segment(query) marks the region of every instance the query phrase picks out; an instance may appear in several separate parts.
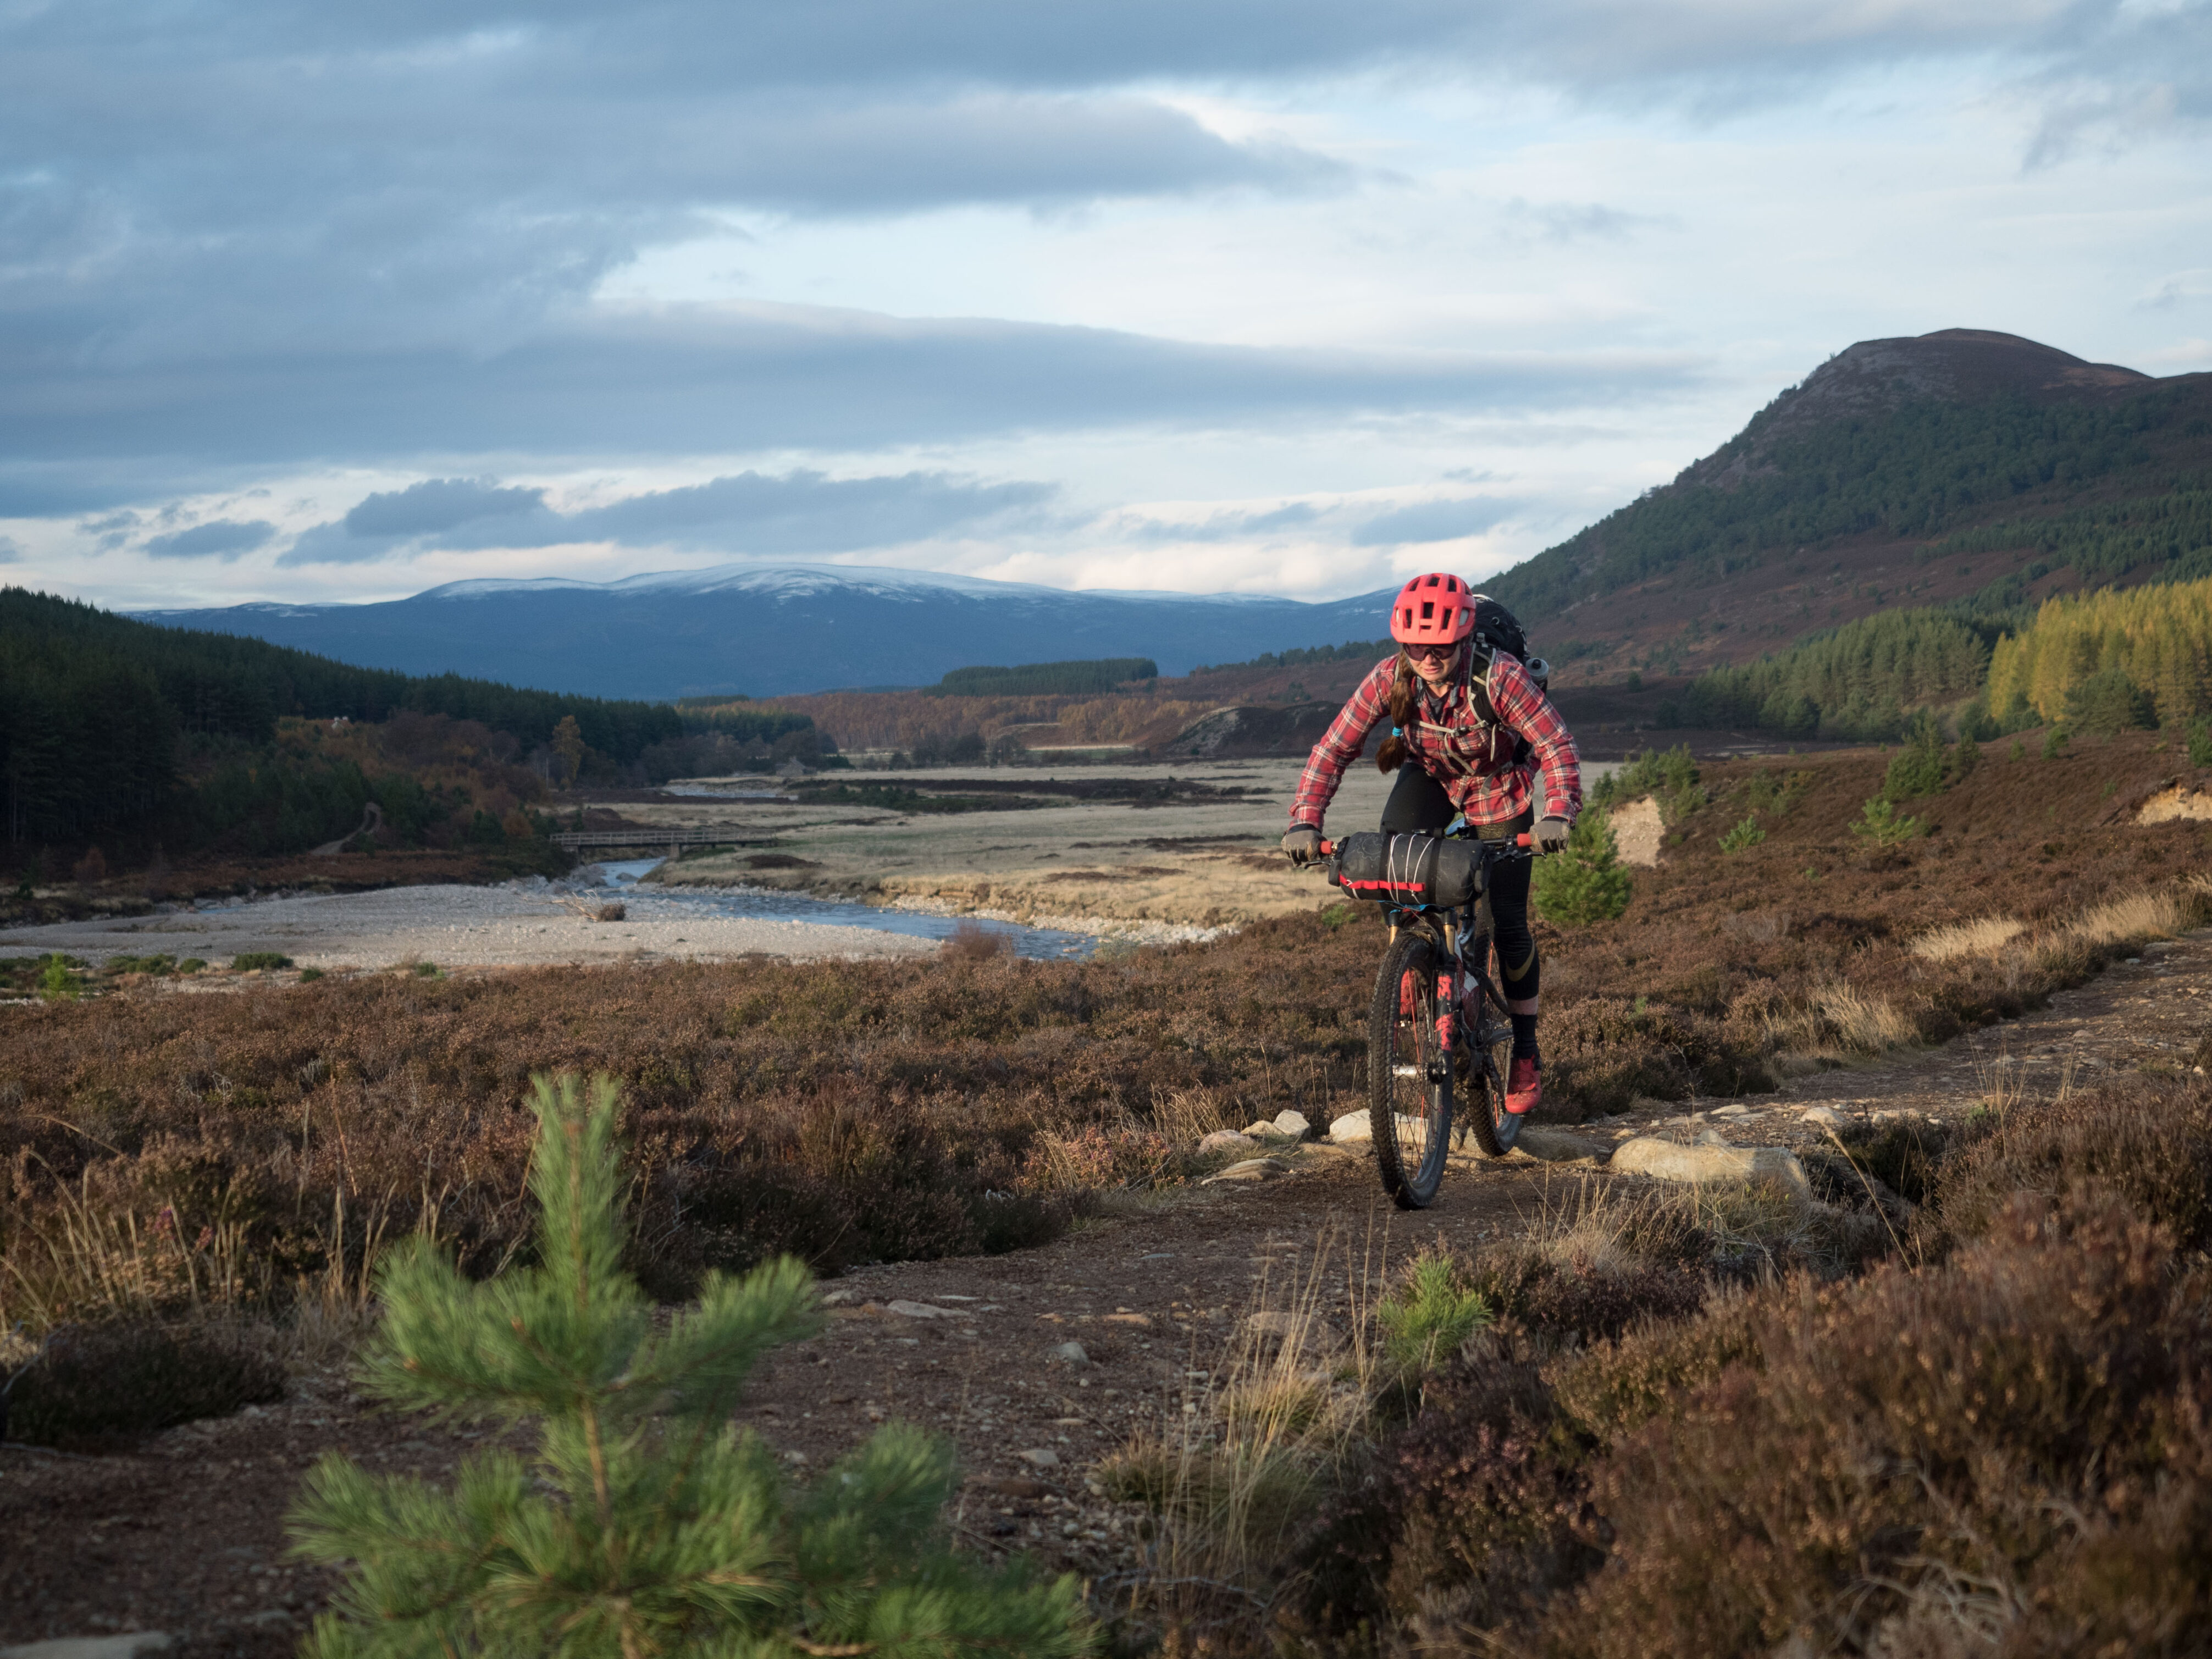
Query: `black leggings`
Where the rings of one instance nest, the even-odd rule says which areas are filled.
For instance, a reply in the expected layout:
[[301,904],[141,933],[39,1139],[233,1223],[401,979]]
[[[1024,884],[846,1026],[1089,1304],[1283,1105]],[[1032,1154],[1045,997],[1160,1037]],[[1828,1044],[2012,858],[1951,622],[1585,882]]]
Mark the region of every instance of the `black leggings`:
[[[1527,915],[1531,862],[1526,859],[1510,859],[1492,863],[1490,891],[1504,995],[1514,1001],[1535,999],[1540,992],[1540,963]],[[1442,831],[1459,813],[1441,785],[1421,768],[1409,763],[1401,768],[1379,826],[1385,835]],[[1474,826],[1482,840],[1508,839],[1529,829],[1534,814],[1525,811],[1514,820]]]

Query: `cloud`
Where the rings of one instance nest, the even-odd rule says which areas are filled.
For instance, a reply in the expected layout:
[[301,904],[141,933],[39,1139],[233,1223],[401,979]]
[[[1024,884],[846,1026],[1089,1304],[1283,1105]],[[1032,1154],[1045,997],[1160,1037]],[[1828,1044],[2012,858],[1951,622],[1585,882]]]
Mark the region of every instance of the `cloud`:
[[276,527],[265,520],[213,520],[184,531],[150,538],[143,549],[149,557],[181,559],[216,558],[228,562],[267,544],[277,535]]
[[501,487],[488,479],[428,479],[398,491],[372,494],[348,512],[342,521],[346,533],[358,537],[408,537],[448,530],[474,520],[526,512],[543,505],[544,492],[541,488]]
[[21,544],[9,537],[0,535],[0,564],[21,562],[24,556],[24,550]]
[[36,465],[146,454],[173,468],[180,454],[204,457],[210,467],[316,460],[337,452],[361,463],[433,453],[717,453],[800,447],[847,450],[1017,432],[1419,414],[1561,410],[1684,392],[1700,381],[1704,365],[1684,352],[1413,352],[1212,345],[1101,329],[986,320],[913,319],[793,306],[652,307],[543,332],[500,350],[317,351],[88,372],[74,360],[39,362],[0,380],[0,453]]
[[748,472],[665,491],[647,492],[564,514],[544,506],[544,490],[499,486],[490,480],[433,480],[368,497],[340,520],[308,529],[276,562],[283,568],[364,562],[432,550],[520,549],[604,542],[639,548],[694,548],[746,554],[830,553],[901,544],[975,526],[1043,504],[1055,494],[1053,485],[1030,482],[984,483],[940,471],[839,479],[804,468],[781,477]]
[[1415,503],[1370,518],[1352,533],[1352,544],[1367,547],[1447,541],[1480,535],[1515,515],[1522,503],[1493,498],[1473,497]]

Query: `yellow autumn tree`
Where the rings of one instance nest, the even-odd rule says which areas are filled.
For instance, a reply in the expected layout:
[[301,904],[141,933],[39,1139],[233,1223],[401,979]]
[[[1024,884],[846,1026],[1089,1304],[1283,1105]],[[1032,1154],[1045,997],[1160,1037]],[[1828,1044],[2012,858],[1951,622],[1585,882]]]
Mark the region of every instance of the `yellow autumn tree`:
[[2212,578],[2187,583],[2112,589],[2047,601],[2022,635],[2002,638],[1992,653],[1988,684],[1989,708],[2001,713],[2019,698],[2047,722],[2061,719],[2069,693],[2092,677],[2118,670],[2153,700],[2160,723],[2184,722],[2212,711]]

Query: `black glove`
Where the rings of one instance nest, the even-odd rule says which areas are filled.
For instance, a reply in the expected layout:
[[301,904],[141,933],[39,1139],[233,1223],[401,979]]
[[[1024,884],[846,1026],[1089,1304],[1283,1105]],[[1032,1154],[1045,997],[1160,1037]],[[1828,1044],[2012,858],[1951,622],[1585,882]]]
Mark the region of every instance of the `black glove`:
[[1322,837],[1319,830],[1311,826],[1295,825],[1283,836],[1282,848],[1294,866],[1301,867],[1319,857]]
[[1555,816],[1547,816],[1537,822],[1533,831],[1534,845],[1540,853],[1549,854],[1564,851],[1568,845],[1571,834],[1571,826],[1567,820]]

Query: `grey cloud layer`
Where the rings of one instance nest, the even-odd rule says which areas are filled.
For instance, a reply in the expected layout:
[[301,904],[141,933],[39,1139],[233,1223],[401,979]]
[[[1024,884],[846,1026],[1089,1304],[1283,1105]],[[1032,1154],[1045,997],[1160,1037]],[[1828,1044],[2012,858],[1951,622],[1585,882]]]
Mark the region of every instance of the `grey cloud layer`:
[[211,557],[229,561],[268,544],[278,535],[275,525],[263,520],[242,521],[218,519],[176,532],[155,536],[144,544],[144,552],[155,558],[192,559]]
[[[1964,53],[1997,60],[2050,109],[2046,148],[2212,115],[2212,0],[2142,15],[2111,0],[1560,1],[1502,0],[966,0],[951,7],[894,0],[498,6],[467,0],[317,7],[259,0],[181,9],[80,0],[0,10],[0,513],[75,510],[198,484],[261,464],[519,449],[573,454],[884,442],[1126,421],[1267,418],[1282,412],[1544,408],[1667,384],[1680,365],[1434,362],[1218,350],[1073,330],[837,318],[764,307],[730,319],[678,312],[611,319],[587,304],[601,281],[647,248],[697,236],[735,211],[873,216],[979,203],[1055,207],[1124,196],[1355,187],[1341,161],[1280,140],[1223,137],[1158,94],[1164,83],[1313,82],[1364,71],[1535,78],[1593,99],[1759,100],[1850,65]],[[1532,222],[1553,236],[1611,234],[1625,226],[1601,210],[1537,210]]]
[[971,527],[1045,504],[1055,492],[1050,485],[1027,482],[987,484],[937,471],[839,480],[805,469],[780,477],[750,472],[665,491],[647,492],[564,514],[544,505],[543,490],[477,479],[430,479],[399,490],[372,495],[339,520],[304,532],[276,562],[283,567],[366,562],[434,547],[448,550],[526,548],[606,541],[631,546],[704,548],[737,553],[793,555],[836,552],[900,544]]
[[[1679,392],[1698,380],[1701,365],[1679,354],[1417,354],[1204,346],[1104,330],[757,307],[744,310],[668,307],[574,325],[486,356],[453,349],[321,355],[289,362],[213,361],[185,374],[164,367],[43,362],[0,382],[0,452],[34,467],[39,487],[52,488],[52,464],[195,452],[215,461],[248,456],[272,463],[507,451],[563,455],[733,453],[772,447],[866,447],[924,438],[945,442],[984,434],[1158,422],[1200,426],[1300,416],[1554,410]],[[0,465],[0,516],[8,516],[7,466]]]

